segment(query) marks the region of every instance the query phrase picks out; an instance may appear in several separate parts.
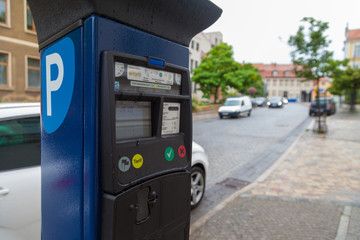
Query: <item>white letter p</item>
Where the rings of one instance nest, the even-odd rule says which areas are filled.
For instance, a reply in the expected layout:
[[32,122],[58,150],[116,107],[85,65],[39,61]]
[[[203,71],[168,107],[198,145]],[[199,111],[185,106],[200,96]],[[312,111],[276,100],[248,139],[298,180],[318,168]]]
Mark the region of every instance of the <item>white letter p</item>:
[[[46,58],[46,92],[47,112],[47,116],[52,116],[51,94],[51,92],[56,91],[59,89],[62,84],[63,80],[64,72],[63,62],[61,56],[57,53],[52,53],[54,54],[47,55]],[[52,64],[56,64],[58,68],[58,74],[57,79],[52,81],[51,78],[51,65],[54,65]]]

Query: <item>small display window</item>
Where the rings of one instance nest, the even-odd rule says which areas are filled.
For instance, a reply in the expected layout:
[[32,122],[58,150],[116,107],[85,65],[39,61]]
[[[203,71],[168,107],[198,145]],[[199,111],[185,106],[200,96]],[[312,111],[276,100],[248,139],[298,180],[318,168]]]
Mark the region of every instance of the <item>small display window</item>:
[[119,140],[139,138],[146,137],[152,137],[151,110],[151,102],[143,101],[116,101],[115,124],[116,138],[117,142]]

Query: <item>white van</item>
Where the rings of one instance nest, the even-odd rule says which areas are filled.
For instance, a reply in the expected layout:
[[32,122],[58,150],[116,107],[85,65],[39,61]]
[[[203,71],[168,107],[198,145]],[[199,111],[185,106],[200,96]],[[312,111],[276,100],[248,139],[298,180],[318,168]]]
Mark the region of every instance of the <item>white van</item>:
[[250,98],[247,96],[243,96],[239,97],[232,97],[227,99],[224,105],[219,108],[218,111],[220,119],[221,119],[225,116],[234,117],[238,117],[242,114],[247,114],[247,116],[251,116],[252,104]]

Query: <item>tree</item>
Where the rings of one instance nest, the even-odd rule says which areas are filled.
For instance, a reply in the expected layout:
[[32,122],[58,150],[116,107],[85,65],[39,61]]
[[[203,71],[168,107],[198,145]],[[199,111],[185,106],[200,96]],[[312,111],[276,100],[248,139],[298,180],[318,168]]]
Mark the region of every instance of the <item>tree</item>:
[[200,90],[203,92],[204,96],[208,98],[212,95],[214,95],[215,100],[213,101],[217,102],[219,89],[226,89],[228,83],[224,79],[224,75],[234,70],[235,60],[234,62],[232,47],[225,43],[221,43],[216,46],[207,53],[208,57],[203,59],[198,67],[194,70],[194,74],[191,80],[200,85]]
[[[329,27],[329,23],[316,20],[311,17],[306,17],[301,20],[308,26],[305,32],[305,26],[301,25],[295,35],[289,37],[288,43],[293,49],[291,52],[292,61],[295,66],[294,70],[297,76],[304,78],[307,80],[315,80],[318,89],[319,89],[320,78],[327,76],[328,70],[328,63],[332,60],[333,52],[327,50],[331,42],[324,33]],[[319,116],[318,115],[317,123],[319,132],[323,132],[326,126],[323,126]],[[317,91],[316,97],[318,108],[320,108],[319,99],[319,91]]]
[[252,95],[255,96],[263,96],[264,94],[264,83],[263,83],[261,75],[258,73],[258,69],[253,66],[253,65],[249,63],[245,63],[241,64],[237,63],[236,69],[237,70],[230,73],[225,76],[231,83],[231,79],[236,80],[237,85],[230,86],[234,88],[238,91],[238,92],[244,94],[248,94],[248,89],[252,87],[256,89],[256,92]]
[[344,70],[340,69],[338,66],[347,64],[348,60],[343,60],[345,61],[338,61],[332,62],[330,71],[334,80],[330,89],[330,92],[333,94],[339,95],[341,96],[345,90],[349,91],[350,93],[350,111],[355,111],[355,103],[356,99],[357,91],[360,87],[360,69],[358,68],[353,68],[349,66]]
[[221,43],[210,50],[207,54],[208,57],[203,59],[198,67],[194,70],[194,74],[192,78],[192,81],[198,84],[205,97],[209,98],[212,95],[214,95],[214,102],[216,103],[218,99],[218,94],[221,88],[222,94],[228,94],[229,89],[234,89],[238,91],[250,87],[249,83],[252,80],[256,80],[260,77],[261,81],[261,76],[257,73],[257,69],[250,64],[240,64],[234,61],[233,56],[232,46],[225,43]]

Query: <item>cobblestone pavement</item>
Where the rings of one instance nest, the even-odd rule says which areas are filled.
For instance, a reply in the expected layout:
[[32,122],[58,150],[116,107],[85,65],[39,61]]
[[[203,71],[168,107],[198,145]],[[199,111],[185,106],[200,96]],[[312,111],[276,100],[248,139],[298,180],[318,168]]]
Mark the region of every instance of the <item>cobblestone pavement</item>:
[[342,207],[329,204],[317,204],[302,202],[293,202],[276,199],[271,200],[256,198],[241,198],[241,197],[232,202],[191,235],[191,240],[234,240],[247,239],[251,240],[274,239],[278,240],[307,239],[335,239],[337,231],[339,219],[342,212]]
[[327,121],[329,131],[326,135],[316,134],[311,131],[312,127],[299,138],[292,149],[279,159],[274,170],[267,172],[265,180],[260,176],[261,181],[253,183],[251,189],[243,193],[222,207],[203,224],[192,231],[191,240],[212,239],[339,239],[360,239],[360,114],[351,114],[339,110],[336,115],[329,117]]
[[[283,197],[321,200],[358,206],[360,207],[360,121],[341,119],[328,117],[329,134],[324,135],[314,133],[310,130],[300,138],[295,148],[288,154],[284,160],[268,178],[264,182],[260,182],[255,188],[250,191],[252,195],[278,196]],[[342,118],[348,115],[341,112]]]

